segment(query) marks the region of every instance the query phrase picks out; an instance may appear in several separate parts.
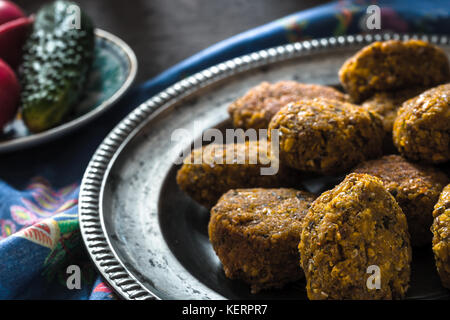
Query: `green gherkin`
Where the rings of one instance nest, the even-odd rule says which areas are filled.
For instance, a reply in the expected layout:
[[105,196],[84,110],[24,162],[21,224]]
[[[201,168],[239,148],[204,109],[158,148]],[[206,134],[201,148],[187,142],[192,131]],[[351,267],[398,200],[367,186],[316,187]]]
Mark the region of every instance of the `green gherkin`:
[[24,47],[23,62],[20,69],[20,79],[22,87],[21,98],[21,110],[23,119],[30,132],[40,132],[60,124],[71,111],[79,100],[88,77],[94,54],[94,45],[95,41],[93,25],[89,17],[72,2],[59,0],[41,8],[36,15],[33,30]]

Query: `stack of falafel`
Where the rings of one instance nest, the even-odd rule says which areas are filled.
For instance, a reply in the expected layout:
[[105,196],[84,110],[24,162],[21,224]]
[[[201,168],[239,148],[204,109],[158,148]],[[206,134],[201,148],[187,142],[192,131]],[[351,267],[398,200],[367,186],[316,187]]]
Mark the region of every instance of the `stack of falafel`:
[[[199,152],[207,159],[232,160],[237,155],[231,151],[249,152],[267,141],[255,141],[232,145],[206,146],[187,157],[177,176],[178,185],[194,199],[211,210],[208,236],[228,278],[246,281],[253,292],[278,287],[305,277],[308,299],[404,299],[409,286],[412,247],[432,246],[443,286],[450,288],[450,187],[448,178],[437,166],[450,162],[450,82],[450,68],[447,56],[443,50],[427,42],[416,40],[401,41],[393,40],[368,45],[346,61],[339,71],[339,77],[346,94],[327,86],[284,81],[273,84],[265,82],[253,88],[228,107],[235,128],[269,129],[269,142],[276,137],[280,154],[265,150],[259,162],[239,164],[235,161],[206,161],[201,164],[192,163],[192,157]],[[311,173],[322,175],[348,174],[339,185],[319,195],[300,190],[302,176]],[[279,161],[278,174],[271,176],[261,176],[260,169],[267,164],[267,160]],[[375,279],[368,270],[376,270]],[[399,153],[389,155],[394,150]]]

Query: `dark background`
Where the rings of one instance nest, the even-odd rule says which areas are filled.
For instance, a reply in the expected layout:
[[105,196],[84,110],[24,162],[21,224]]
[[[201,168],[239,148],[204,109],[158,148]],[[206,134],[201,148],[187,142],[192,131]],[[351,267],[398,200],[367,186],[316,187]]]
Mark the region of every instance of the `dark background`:
[[[75,0],[80,6],[88,12],[97,27],[104,29],[118,36],[128,43],[135,52],[139,63],[138,74],[135,83],[139,83],[154,76],[180,61],[213,44],[239,33],[298,11],[328,2],[323,0],[304,1],[298,0]],[[52,1],[36,0],[16,0],[15,2],[29,14],[34,12],[45,3]]]

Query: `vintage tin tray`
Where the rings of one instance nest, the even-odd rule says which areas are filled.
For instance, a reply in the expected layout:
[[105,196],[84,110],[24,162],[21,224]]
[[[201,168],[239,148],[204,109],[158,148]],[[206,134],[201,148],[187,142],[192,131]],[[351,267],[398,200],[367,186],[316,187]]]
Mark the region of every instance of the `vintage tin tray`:
[[[128,299],[306,299],[305,285],[302,280],[281,290],[267,291],[252,296],[248,286],[240,282],[227,279],[218,260],[208,240],[207,231],[209,213],[180,191],[176,184],[175,177],[178,166],[173,163],[183,151],[190,147],[193,139],[198,138],[205,129],[213,127],[225,128],[231,127],[226,110],[229,103],[246,92],[249,88],[262,82],[292,79],[303,82],[333,85],[338,85],[337,71],[345,60],[363,46],[376,40],[419,37],[439,45],[450,53],[449,38],[442,36],[390,35],[343,36],[295,43],[256,52],[219,64],[180,81],[136,108],[111,132],[99,147],[86,170],[81,187],[79,203],[79,216],[82,235],[89,254],[100,272],[121,297]],[[412,276],[408,299],[429,299],[450,298],[450,292],[441,286],[435,267],[431,248],[413,251]],[[336,178],[311,179],[306,184],[310,192],[320,192],[336,184]],[[187,129],[191,136],[180,142],[171,141],[171,134],[178,128]]]

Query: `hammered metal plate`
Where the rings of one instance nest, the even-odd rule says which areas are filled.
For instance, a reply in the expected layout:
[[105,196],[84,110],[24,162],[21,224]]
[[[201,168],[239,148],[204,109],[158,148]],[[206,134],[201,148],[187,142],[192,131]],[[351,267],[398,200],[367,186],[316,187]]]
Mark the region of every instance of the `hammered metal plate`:
[[[99,147],[86,170],[81,186],[79,204],[79,216],[82,235],[88,251],[99,271],[120,296],[127,299],[306,299],[305,285],[302,280],[281,290],[269,291],[254,295],[250,294],[249,287],[241,282],[228,280],[208,240],[207,231],[209,213],[180,191],[175,182],[176,166],[173,161],[206,129],[213,127],[226,128],[231,127],[226,110],[229,103],[262,81],[295,80],[302,82],[334,85],[338,84],[337,71],[345,60],[363,46],[376,40],[417,37],[436,43],[450,53],[449,38],[440,36],[397,35],[384,35],[349,36],[314,40],[291,44],[257,52],[222,63],[187,78],[148,100],[133,111],[111,132]],[[418,299],[450,298],[449,291],[441,287],[430,249],[414,250],[411,285],[407,298]],[[306,182],[306,187],[313,192],[319,192],[331,188],[341,177],[315,178]],[[171,142],[171,134],[178,128],[187,129],[193,136],[181,142]]]

